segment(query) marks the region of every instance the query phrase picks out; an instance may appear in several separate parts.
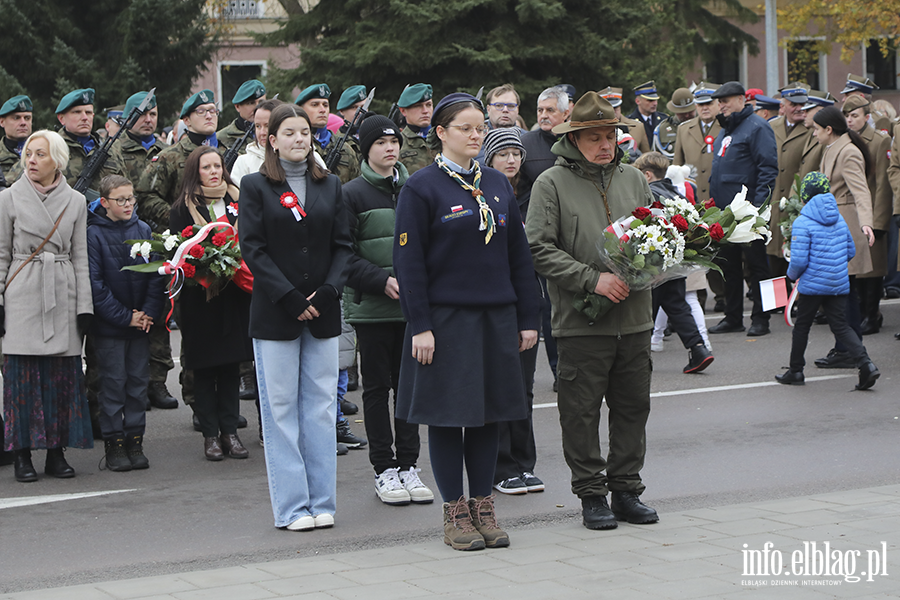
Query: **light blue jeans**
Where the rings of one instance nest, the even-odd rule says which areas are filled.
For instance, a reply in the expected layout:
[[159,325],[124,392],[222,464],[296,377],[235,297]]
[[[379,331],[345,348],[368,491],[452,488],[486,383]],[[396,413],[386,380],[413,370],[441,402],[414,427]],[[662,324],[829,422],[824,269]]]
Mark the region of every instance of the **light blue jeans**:
[[339,338],[315,339],[305,327],[300,337],[290,341],[253,339],[269,489],[276,527],[284,527],[303,516],[336,513],[336,443],[335,410],[338,373],[338,352]]

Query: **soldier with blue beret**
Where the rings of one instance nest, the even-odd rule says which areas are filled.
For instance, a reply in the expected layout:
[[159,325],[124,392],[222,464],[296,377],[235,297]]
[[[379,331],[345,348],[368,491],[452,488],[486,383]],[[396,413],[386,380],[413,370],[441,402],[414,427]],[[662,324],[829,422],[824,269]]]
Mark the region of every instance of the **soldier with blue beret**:
[[[218,131],[217,136],[220,145],[229,148],[244,136],[247,130],[253,127],[253,118],[258,104],[268,99],[265,86],[259,80],[247,80],[239,87],[232,100],[234,106],[238,113],[237,118],[222,129]],[[239,150],[239,154],[244,154],[246,150],[246,144]]]
[[410,176],[416,171],[431,164],[434,159],[435,153],[427,146],[425,141],[430,129],[433,110],[433,91],[431,84],[418,83],[405,88],[398,101],[397,105],[407,124],[401,132],[403,139],[403,145],[400,156],[400,162],[406,166]]
[[0,108],[0,126],[3,130],[3,137],[0,141],[0,170],[10,184],[15,178],[11,177],[10,173],[20,161],[21,153],[25,142],[32,132],[32,117],[33,107],[30,98],[25,95],[17,95],[7,100]]

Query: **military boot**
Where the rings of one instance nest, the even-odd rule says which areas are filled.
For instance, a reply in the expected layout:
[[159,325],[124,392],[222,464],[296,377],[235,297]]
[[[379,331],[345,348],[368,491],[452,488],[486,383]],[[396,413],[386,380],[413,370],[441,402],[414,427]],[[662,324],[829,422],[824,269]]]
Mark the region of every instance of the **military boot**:
[[143,439],[143,435],[133,434],[125,437],[125,446],[126,454],[131,464],[132,469],[138,470],[149,468],[149,460],[144,454],[142,445]]
[[105,450],[105,456],[107,467],[110,471],[121,472],[132,470],[132,464],[126,453],[125,446],[125,440],[121,437],[118,437],[104,440]]
[[499,527],[496,518],[494,504],[495,495],[490,495],[486,497],[478,496],[468,501],[471,518],[474,525],[483,538],[486,547],[491,548],[507,547],[510,544],[508,534]]
[[468,503],[463,495],[456,501],[443,503],[444,527],[444,543],[457,550],[479,550],[485,548],[485,540],[475,527],[471,517]]

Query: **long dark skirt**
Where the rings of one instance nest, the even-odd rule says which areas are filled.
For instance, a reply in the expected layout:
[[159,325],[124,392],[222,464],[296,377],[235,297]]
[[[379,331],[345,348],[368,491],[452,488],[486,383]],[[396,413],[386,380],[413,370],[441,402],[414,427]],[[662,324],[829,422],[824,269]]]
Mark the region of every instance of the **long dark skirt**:
[[4,392],[5,450],[56,448],[60,447],[93,448],[93,438],[81,360],[80,356],[63,357],[43,356],[5,355],[2,368]]
[[487,423],[526,419],[528,412],[527,401],[523,385],[518,348],[518,328],[515,306],[509,306],[486,308],[471,308],[436,306],[431,309],[435,348],[433,362],[429,365],[422,365],[412,355],[412,342],[408,327],[403,351],[396,409],[397,417],[411,423],[445,427],[480,427]]

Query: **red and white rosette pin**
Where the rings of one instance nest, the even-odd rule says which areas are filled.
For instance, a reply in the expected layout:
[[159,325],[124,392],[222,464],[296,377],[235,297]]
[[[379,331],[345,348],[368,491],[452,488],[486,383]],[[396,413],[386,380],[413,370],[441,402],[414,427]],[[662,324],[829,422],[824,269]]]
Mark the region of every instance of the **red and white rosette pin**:
[[706,145],[706,150],[708,154],[712,154],[713,152],[713,148],[714,140],[713,136],[709,135],[707,135],[704,140],[704,141]]
[[295,193],[289,191],[282,194],[280,198],[280,203],[286,208],[290,209],[295,218],[298,222],[307,216],[302,206],[300,206],[299,199]]

